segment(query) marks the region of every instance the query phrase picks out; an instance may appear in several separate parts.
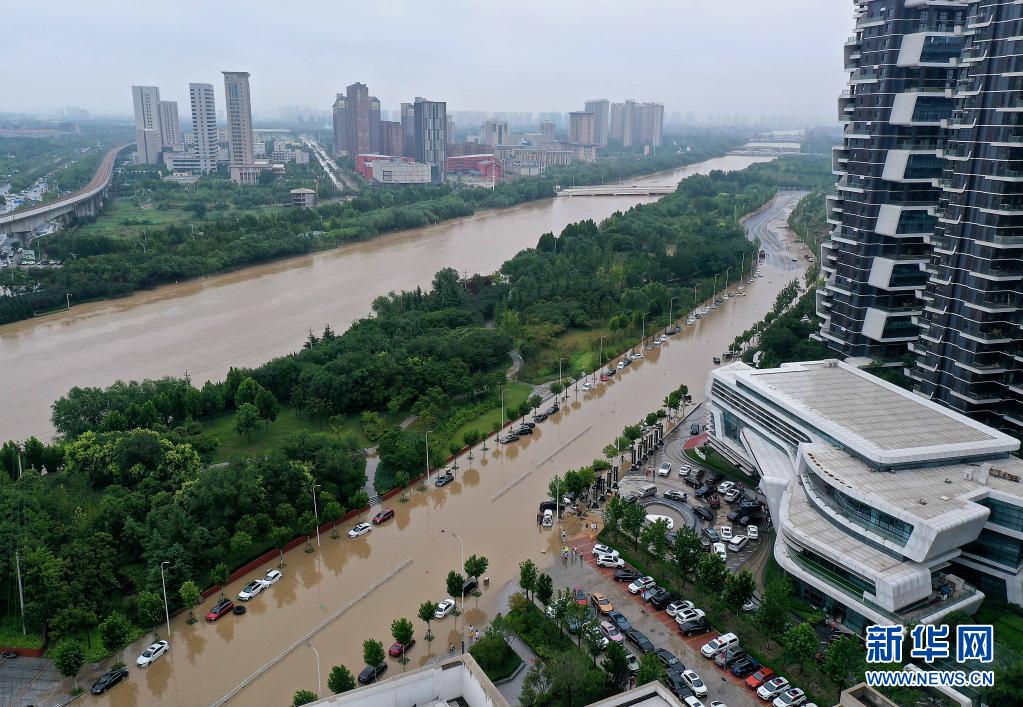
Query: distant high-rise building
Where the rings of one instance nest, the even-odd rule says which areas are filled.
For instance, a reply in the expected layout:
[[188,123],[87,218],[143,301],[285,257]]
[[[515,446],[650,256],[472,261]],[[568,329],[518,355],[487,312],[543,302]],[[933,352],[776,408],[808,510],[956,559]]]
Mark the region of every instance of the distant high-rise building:
[[155,164],[159,163],[163,142],[160,125],[159,102],[159,88],[154,86],[132,86],[132,90],[135,124],[136,148],[136,164]]
[[159,103],[160,123],[162,144],[164,148],[174,150],[181,146],[182,141],[177,101],[160,101]]
[[217,127],[217,116],[214,98],[214,89],[211,84],[199,83],[190,83],[189,88],[191,111],[191,118],[193,133],[193,147],[195,154],[197,171],[202,174],[208,174],[216,171],[219,148],[219,141]]
[[347,87],[348,156],[354,158],[361,154],[371,154],[370,108],[370,99],[367,85],[357,82]]
[[649,145],[655,147],[662,145],[662,140],[664,117],[664,108],[662,104],[656,103],[644,103],[637,106],[637,114],[634,125],[635,135],[634,144]]
[[379,128],[380,134],[380,153],[386,155],[400,157],[402,154],[404,141],[402,127],[401,123],[396,121],[385,121],[381,120]]
[[455,130],[456,128],[454,118],[450,115],[446,117],[446,143],[451,146],[455,141]]
[[555,122],[552,120],[542,120],[540,123],[540,133],[542,134],[544,142],[549,143],[555,141]]
[[446,116],[446,103],[417,98],[414,104],[416,161],[429,164],[433,167],[433,178],[435,182],[443,182],[445,174],[447,121]]
[[569,143],[578,144],[592,145],[596,144],[596,135],[595,114],[590,112],[569,112]]
[[403,134],[403,148],[402,155],[408,157],[415,157],[415,118],[414,105],[411,103],[401,103],[400,118]]
[[610,105],[609,138],[620,142],[623,147],[629,147],[633,145],[634,134],[635,112],[636,104],[632,99],[619,103],[614,103]]
[[380,128],[381,116],[381,106],[379,98],[370,95],[369,100],[369,118],[370,148],[372,152],[377,153],[381,152],[381,132]]
[[596,99],[594,100],[586,101],[584,105],[585,111],[594,115],[595,130],[593,143],[599,147],[606,147],[608,142],[609,114],[610,103],[608,99]]
[[338,93],[332,108],[333,142],[333,148],[336,155],[342,156],[348,154],[348,128],[347,99],[344,94]]
[[487,145],[500,145],[507,144],[509,136],[508,123],[504,121],[494,120],[489,120],[484,122],[482,130],[482,135],[483,143]]
[[253,138],[249,78],[249,72],[228,72],[223,72],[225,85],[225,96],[228,130],[229,158],[231,166],[248,165],[254,164]]

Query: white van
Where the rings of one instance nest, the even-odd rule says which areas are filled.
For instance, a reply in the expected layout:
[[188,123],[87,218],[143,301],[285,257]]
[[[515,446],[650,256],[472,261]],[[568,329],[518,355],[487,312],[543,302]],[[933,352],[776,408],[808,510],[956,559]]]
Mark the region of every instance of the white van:
[[728,550],[734,552],[740,551],[748,544],[748,538],[744,535],[736,535],[728,542]]
[[669,531],[673,530],[674,522],[671,517],[664,515],[648,514],[645,518],[645,523],[652,524],[658,521],[665,521]]
[[738,637],[732,632],[723,634],[703,645],[700,652],[707,658],[712,658],[718,653],[728,648],[733,645],[738,644]]
[[657,492],[657,486],[654,484],[647,484],[640,487],[638,493],[640,498],[643,498],[652,496],[656,496]]
[[553,526],[553,511],[547,508],[544,512],[542,523],[543,527],[549,528]]

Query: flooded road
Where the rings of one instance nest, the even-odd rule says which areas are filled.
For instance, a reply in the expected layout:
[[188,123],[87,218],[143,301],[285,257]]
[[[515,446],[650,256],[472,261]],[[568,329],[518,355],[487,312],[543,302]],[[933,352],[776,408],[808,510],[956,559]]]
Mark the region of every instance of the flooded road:
[[[747,296],[729,298],[723,305],[604,384],[587,393],[571,393],[561,412],[538,426],[532,436],[469,461],[460,458],[455,482],[442,489],[415,490],[406,504],[393,499],[386,505],[395,510],[396,518],[353,541],[345,533],[358,519],[345,523],[337,540],[324,533],[320,550],[308,555],[299,548],[289,553],[283,579],[248,604],[245,616],[227,616],[214,625],[187,625],[182,614],[172,621],[171,652],[145,671],[134,668],[134,660],[144,646],[138,642],[123,653],[131,672],[129,679],[93,702],[114,705],[210,705],[331,615],[354,601],[350,609],[309,640],[320,656],[324,695],[331,666],[344,663],[355,674],[362,668],[362,640],[373,637],[390,646],[390,621],[403,616],[414,622],[418,643],[410,652],[410,669],[460,643],[460,619],[451,616],[432,623],[436,641],[424,641],[425,625],[415,617],[422,601],[444,599],[445,576],[450,569],[461,570],[461,537],[465,555],[478,554],[488,557],[490,585],[479,599],[467,598],[464,625],[484,626],[493,616],[501,588],[518,577],[518,563],[529,556],[542,568],[560,561],[558,531],[539,529],[535,522],[537,503],[545,497],[551,475],[590,463],[621,429],[657,407],[666,394],[684,382],[699,401],[713,357],[727,348],[737,334],[758,321],[770,308],[780,288],[803,273],[804,263],[782,259],[786,271],[764,265],[764,276],[745,288]],[[313,650],[300,643],[299,647],[232,698],[230,705],[287,705],[296,689],[316,689],[317,662]],[[228,594],[235,596],[245,582],[264,573],[260,570],[228,587]],[[410,563],[371,592],[365,590],[410,559]],[[564,522],[570,536],[585,532],[576,519]],[[399,673],[403,666],[389,658],[387,676]],[[201,616],[215,600],[215,596],[196,611]],[[782,197],[774,208],[780,211],[785,205]],[[82,675],[83,684],[94,676]]]
[[[332,250],[137,293],[127,298],[84,304],[54,315],[0,326],[0,402],[0,440],[52,436],[49,405],[73,386],[105,386],[119,380],[188,375],[199,384],[209,379],[222,379],[230,366],[254,366],[298,348],[310,329],[319,333],[328,322],[335,331],[346,330],[352,321],[369,313],[373,299],[388,292],[428,285],[437,270],[449,266],[468,273],[490,273],[523,248],[534,246],[544,231],[560,232],[567,224],[586,219],[602,220],[617,211],[654,200],[650,197],[574,197],[544,200],[419,229],[398,232]],[[739,169],[771,158],[723,156],[670,172],[635,179],[636,183],[671,184],[693,174]]]

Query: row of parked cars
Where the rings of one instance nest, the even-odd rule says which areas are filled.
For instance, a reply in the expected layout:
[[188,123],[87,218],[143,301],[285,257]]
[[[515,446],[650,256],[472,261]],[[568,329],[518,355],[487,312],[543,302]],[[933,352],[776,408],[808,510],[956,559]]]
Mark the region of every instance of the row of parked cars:
[[505,435],[498,438],[498,442],[502,444],[508,444],[517,441],[523,436],[532,435],[537,423],[542,422],[559,411],[560,407],[555,399],[549,407],[542,411],[535,414],[532,422],[524,421],[517,427],[509,430]]
[[[776,676],[772,669],[762,665],[745,651],[735,633],[725,633],[705,643],[700,650],[703,656],[714,661],[719,668],[730,671],[733,676],[744,679],[746,686],[755,691],[760,698],[776,707],[817,707],[809,702],[803,690],[793,687],[784,677]],[[656,610],[663,610],[674,618],[682,635],[688,637],[711,631],[704,612],[692,602],[681,598],[668,590],[658,587],[655,580],[625,566],[616,550],[598,543],[593,550],[599,565],[602,557],[608,563],[612,557],[618,560],[613,577],[618,582],[629,582],[627,589],[631,594],[640,596]],[[656,652],[664,659],[668,670],[668,686],[687,706],[699,703],[686,700],[686,689],[698,698],[706,694],[706,689],[698,690],[694,687],[693,677],[700,678],[668,652],[661,649],[655,649],[650,641],[641,634],[634,637],[624,633],[642,652]],[[743,611],[753,611],[757,606],[751,601],[743,606]]]

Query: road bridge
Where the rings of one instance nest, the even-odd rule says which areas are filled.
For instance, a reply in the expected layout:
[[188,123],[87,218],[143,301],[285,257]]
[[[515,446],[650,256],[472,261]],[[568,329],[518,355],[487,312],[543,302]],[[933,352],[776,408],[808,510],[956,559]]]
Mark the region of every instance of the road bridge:
[[651,185],[629,184],[617,184],[615,185],[596,185],[565,188],[557,192],[557,196],[617,196],[640,195],[664,195],[676,192],[677,185]]
[[112,178],[114,165],[119,154],[135,143],[128,143],[114,148],[107,152],[95,175],[85,187],[69,195],[51,202],[0,216],[0,236],[8,236],[16,238],[26,245],[30,242],[36,229],[50,221],[59,220],[66,222],[73,216],[78,217],[94,216],[100,209],[105,201]]

